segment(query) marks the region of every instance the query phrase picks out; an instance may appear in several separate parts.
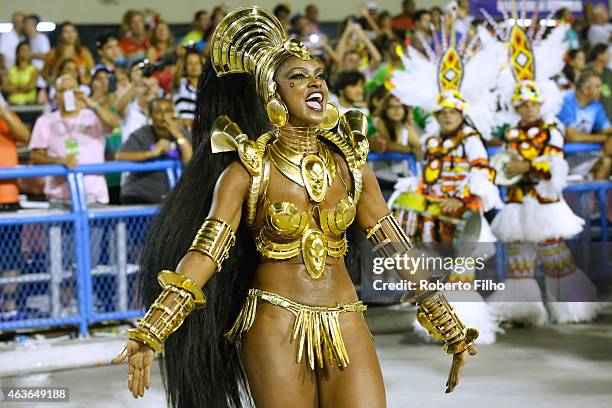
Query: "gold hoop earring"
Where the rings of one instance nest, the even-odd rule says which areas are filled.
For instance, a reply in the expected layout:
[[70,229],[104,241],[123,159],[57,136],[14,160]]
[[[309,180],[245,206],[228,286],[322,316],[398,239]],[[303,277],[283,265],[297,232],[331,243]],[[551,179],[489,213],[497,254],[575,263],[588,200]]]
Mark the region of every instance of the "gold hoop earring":
[[326,106],[324,117],[319,125],[322,129],[329,130],[333,129],[337,125],[339,118],[339,111],[335,104],[329,102]]
[[288,120],[288,111],[284,103],[280,100],[275,97],[268,102],[266,106],[267,115],[271,123],[275,126],[280,128],[286,124]]

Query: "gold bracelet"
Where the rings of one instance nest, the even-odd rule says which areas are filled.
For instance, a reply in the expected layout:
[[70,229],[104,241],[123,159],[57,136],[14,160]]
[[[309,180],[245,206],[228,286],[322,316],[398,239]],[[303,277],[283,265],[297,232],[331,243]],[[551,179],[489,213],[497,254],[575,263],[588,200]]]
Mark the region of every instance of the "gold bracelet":
[[451,354],[459,353],[470,347],[474,342],[478,336],[478,330],[473,328],[466,328],[455,313],[454,309],[448,302],[442,292],[430,292],[420,297],[422,298],[417,301],[417,320],[436,340],[445,342],[444,349],[446,353]]
[[[204,306],[206,299],[202,291],[193,280],[183,275],[168,270],[164,270],[158,274],[158,281],[163,288],[162,292],[151,306],[143,318],[139,322],[138,327],[127,331],[129,339],[145,343],[158,352],[163,351],[163,346],[168,336],[178,329],[189,314],[194,310]],[[157,311],[161,312],[156,318],[152,317]]]
[[235,234],[229,224],[223,220],[211,217],[206,219],[202,225],[193,241],[191,246],[188,251],[197,251],[210,257],[216,264],[216,272],[220,271],[223,262],[229,255],[229,251],[235,242]]
[[392,214],[388,214],[377,221],[374,226],[366,230],[367,239],[374,244],[373,251],[380,254],[382,256],[391,257],[397,254],[401,254],[409,252],[414,247],[409,238],[402,229],[398,222]]

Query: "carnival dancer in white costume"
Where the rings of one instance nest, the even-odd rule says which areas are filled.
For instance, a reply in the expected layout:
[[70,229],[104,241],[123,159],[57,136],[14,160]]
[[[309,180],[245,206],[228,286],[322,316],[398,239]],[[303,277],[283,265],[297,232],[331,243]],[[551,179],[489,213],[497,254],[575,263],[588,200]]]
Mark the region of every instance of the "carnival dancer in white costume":
[[[480,236],[473,239],[491,243],[496,240],[482,213],[502,204],[496,187],[493,183],[494,174],[488,163],[488,156],[480,133],[466,114],[467,104],[459,90],[463,77],[463,65],[460,53],[451,45],[440,58],[438,70],[434,61],[428,61],[413,50],[409,50],[411,58],[406,61],[408,71],[395,74],[392,81],[395,87],[391,92],[406,104],[433,110],[438,131],[431,131],[424,138],[424,144],[427,154],[423,168],[423,173],[415,189],[406,189],[406,179],[396,184],[396,190],[389,202],[395,216],[399,218],[407,233],[415,242],[439,242],[445,244],[456,244],[462,228],[472,216],[482,225]],[[500,330],[497,322],[480,294],[474,290],[446,292],[446,296],[465,320],[479,329],[480,335],[477,341],[481,344],[491,344]],[[473,284],[475,277],[475,268],[452,270],[449,281]],[[423,95],[432,94],[431,89],[424,90],[422,81],[415,89],[415,78],[434,78],[429,85],[433,87],[437,81],[439,94],[429,102]],[[427,334],[415,320],[414,328],[425,339]]]
[[[498,214],[492,224],[493,230],[498,239],[508,244],[508,266],[505,282],[505,289],[496,292],[487,299],[500,320],[525,324],[541,325],[548,321],[547,305],[551,321],[561,323],[579,322],[593,319],[597,313],[596,292],[595,287],[584,273],[575,266],[570,252],[563,241],[582,232],[583,220],[574,214],[562,198],[562,191],[566,184],[568,165],[563,156],[564,135],[562,127],[555,119],[545,120],[542,114],[543,97],[535,81],[535,62],[529,38],[520,27],[514,26],[510,32],[509,45],[512,66],[514,94],[511,98],[513,107],[519,118],[515,125],[508,128],[504,135],[504,152],[492,159],[498,171],[497,181],[508,186],[506,205]],[[534,272],[538,258],[546,274],[546,295],[543,300]]]

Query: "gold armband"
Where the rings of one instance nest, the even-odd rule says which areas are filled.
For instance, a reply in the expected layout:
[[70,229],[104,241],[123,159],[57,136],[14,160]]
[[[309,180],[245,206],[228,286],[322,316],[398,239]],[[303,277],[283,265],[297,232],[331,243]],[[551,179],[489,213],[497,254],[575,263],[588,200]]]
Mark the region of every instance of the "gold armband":
[[388,214],[380,219],[374,226],[366,230],[367,239],[374,244],[373,251],[387,257],[391,257],[397,254],[401,254],[406,253],[412,249],[413,245],[408,237],[404,232],[398,222],[392,214]]
[[145,315],[140,321],[137,328],[127,330],[128,338],[145,343],[158,352],[163,351],[163,345],[168,336],[178,329],[188,315],[195,309],[203,307],[206,302],[204,294],[194,281],[183,275],[168,270],[164,270],[158,274],[158,282],[163,288],[162,292],[151,306]]
[[196,251],[209,256],[216,264],[216,272],[220,271],[223,261],[228,257],[230,248],[235,244],[235,235],[230,225],[221,219],[215,218],[207,218],[202,225],[193,241],[189,251]]
[[422,299],[417,301],[417,319],[422,326],[438,341],[445,341],[444,349],[447,354],[455,354],[463,351],[470,347],[478,336],[478,330],[471,328],[466,328],[456,315],[454,309],[446,300],[442,292],[430,292],[419,297]]

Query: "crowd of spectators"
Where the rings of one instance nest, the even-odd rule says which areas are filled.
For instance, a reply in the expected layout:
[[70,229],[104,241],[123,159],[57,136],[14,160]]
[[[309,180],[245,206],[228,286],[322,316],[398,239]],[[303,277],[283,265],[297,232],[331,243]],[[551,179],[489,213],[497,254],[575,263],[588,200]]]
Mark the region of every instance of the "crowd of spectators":
[[[2,166],[15,165],[16,144],[30,148],[32,164],[54,163],[69,166],[115,160],[144,161],[165,157],[176,158],[186,163],[191,156],[191,126],[194,115],[197,86],[204,62],[209,55],[210,35],[228,10],[220,6],[195,12],[191,28],[177,34],[160,14],[150,9],[126,11],[117,29],[101,33],[95,39],[95,50],[84,46],[77,25],[66,21],[58,27],[57,39],[53,45],[44,33],[36,31],[39,16],[16,13],[12,16],[13,29],[0,37],[0,75],[3,98],[0,102],[0,147],[2,151]],[[293,10],[289,4],[280,4],[273,10],[289,35],[304,42],[326,69],[332,93],[330,97],[342,113],[355,108],[368,115],[371,150],[411,153],[419,160],[423,155],[418,136],[423,133],[428,113],[404,105],[389,93],[389,80],[394,70],[403,70],[402,58],[408,45],[424,53],[432,44],[439,42],[452,22],[457,39],[474,34],[477,25],[484,21],[474,17],[468,0],[452,1],[445,7],[416,8],[414,0],[404,0],[398,16],[363,5],[347,8],[348,15],[333,34],[319,20],[319,8],[313,3],[302,10]],[[559,119],[567,126],[567,141],[600,142],[605,146],[595,170],[596,178],[607,178],[610,173],[612,151],[610,118],[612,113],[610,46],[612,27],[606,6],[586,4],[583,15],[576,18],[565,9],[558,11],[553,18],[573,24],[567,36],[571,47],[566,57],[567,64],[557,79],[565,95]],[[88,200],[99,203],[158,203],[169,190],[162,173],[157,174],[86,176]],[[65,204],[68,197],[64,179],[47,178],[43,191],[47,199]],[[30,106],[46,104],[52,111],[36,118],[19,110],[20,118],[8,111],[14,106]],[[14,191],[4,181],[0,186],[0,205],[15,203]],[[392,178],[409,173],[407,166],[388,166],[379,173],[390,172]]]

